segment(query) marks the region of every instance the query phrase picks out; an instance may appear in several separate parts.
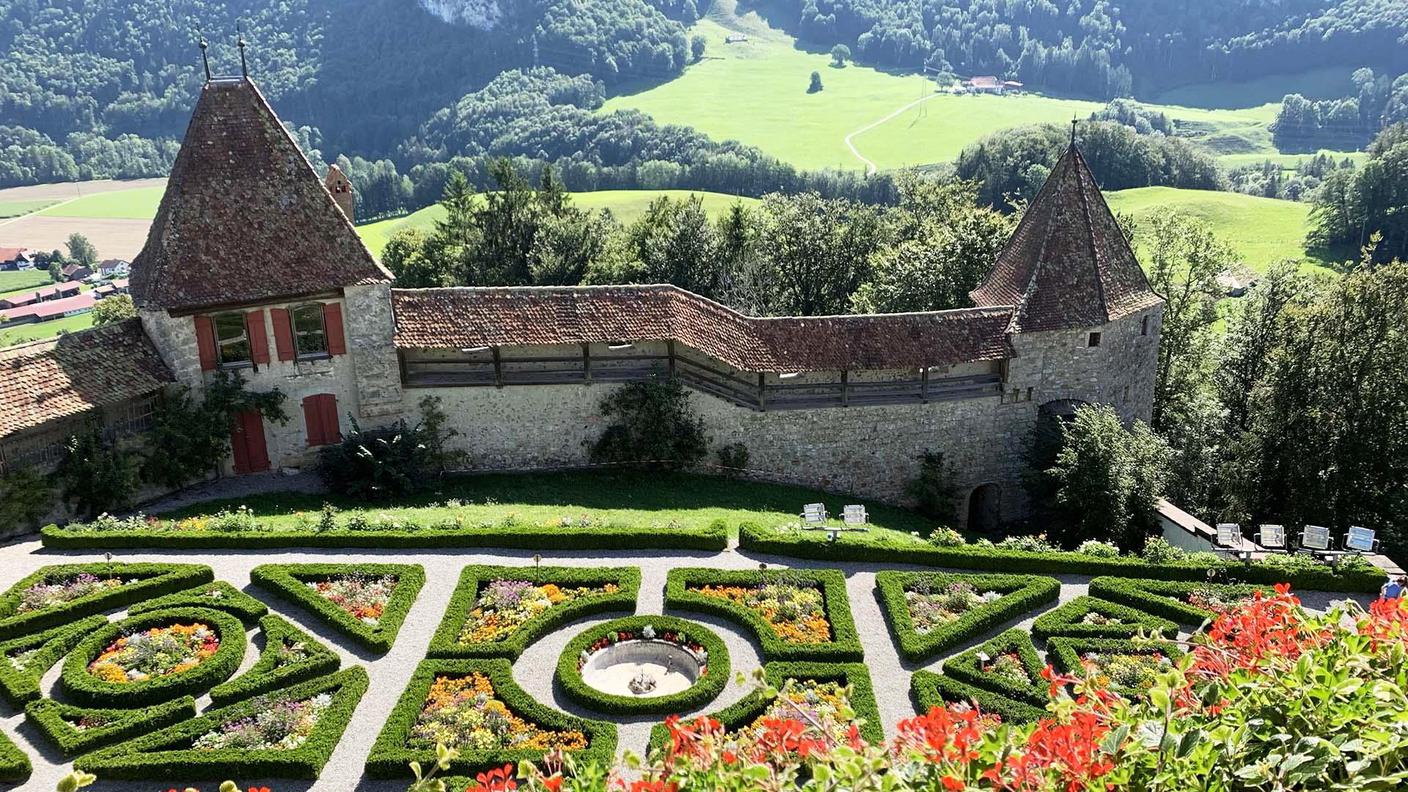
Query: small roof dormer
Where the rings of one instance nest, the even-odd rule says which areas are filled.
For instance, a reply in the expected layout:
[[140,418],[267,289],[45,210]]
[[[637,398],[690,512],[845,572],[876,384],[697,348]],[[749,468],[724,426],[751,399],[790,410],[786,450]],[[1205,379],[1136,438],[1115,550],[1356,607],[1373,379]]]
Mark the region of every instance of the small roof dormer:
[[1145,275],[1077,146],[1073,142],[1058,162],[999,255],[994,267],[982,284],[969,294],[977,306],[1016,306],[1009,331],[1016,333],[1098,327],[1111,321],[1157,305],[1161,300],[1151,289]]
[[255,85],[245,77],[211,79],[203,87],[144,248],[131,265],[131,294],[139,307],[188,312],[220,306],[281,300],[355,285],[390,282],[393,276],[372,257],[345,215]]

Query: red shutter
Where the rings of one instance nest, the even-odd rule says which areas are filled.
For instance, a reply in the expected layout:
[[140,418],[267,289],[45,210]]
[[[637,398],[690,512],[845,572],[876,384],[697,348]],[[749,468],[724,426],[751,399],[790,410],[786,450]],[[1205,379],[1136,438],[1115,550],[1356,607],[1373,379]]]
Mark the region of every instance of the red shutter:
[[329,355],[341,355],[346,353],[346,346],[341,307],[339,303],[325,303],[324,308],[324,317],[328,349]]
[[266,365],[270,362],[268,341],[263,309],[245,313],[245,325],[251,349],[251,361],[258,365]]
[[294,360],[296,356],[290,314],[287,309],[274,308],[269,310],[274,330],[274,336],[278,359],[285,362]]
[[215,336],[212,321],[209,316],[194,316],[194,321],[200,366],[202,371],[210,371],[216,369],[218,365]]
[[315,395],[306,397],[302,400],[308,446],[316,446],[326,444],[325,435],[322,424],[322,412],[319,404],[320,396]]
[[326,394],[321,399],[322,426],[326,443],[330,444],[339,443],[341,439],[336,395]]

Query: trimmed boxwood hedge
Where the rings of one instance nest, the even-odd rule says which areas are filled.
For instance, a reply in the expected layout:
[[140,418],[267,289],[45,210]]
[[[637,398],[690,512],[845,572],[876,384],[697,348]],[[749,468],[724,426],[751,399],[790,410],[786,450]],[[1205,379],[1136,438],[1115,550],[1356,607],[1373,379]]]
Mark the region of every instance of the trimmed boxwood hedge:
[[[1054,637],[1047,642],[1048,658],[1055,667],[1068,673],[1074,673],[1082,667],[1082,655],[1093,652],[1104,654],[1162,654],[1176,662],[1184,653],[1175,643],[1160,641],[1136,641],[1124,639],[1074,638]],[[1145,691],[1123,687],[1112,684],[1110,688],[1113,692],[1128,696],[1143,695]]]
[[[78,704],[97,707],[117,705],[130,707],[158,703],[183,695],[200,693],[233,675],[243,660],[246,644],[244,627],[236,617],[226,612],[203,608],[186,607],[147,612],[101,627],[89,635],[69,654],[62,667],[60,682],[62,689]],[[89,673],[88,666],[105,648],[120,637],[150,628],[199,621],[208,625],[219,635],[220,643],[215,653],[192,668],[181,673],[122,683],[106,682]]]
[[[66,625],[77,619],[213,580],[213,572],[209,566],[188,564],[156,563],[100,563],[55,564],[42,567],[13,585],[0,598],[0,640],[55,626]],[[51,607],[18,614],[22,593],[34,584],[77,575],[82,573],[121,578],[140,578],[124,585],[95,592]]]
[[[789,679],[803,681],[834,682],[852,687],[850,705],[860,723],[859,733],[872,744],[883,744],[884,733],[871,679],[865,665],[860,663],[804,662],[769,662],[762,667],[768,685],[779,688]],[[754,690],[735,703],[707,716],[720,722],[726,730],[735,730],[750,724],[766,712],[771,700],[763,696],[761,691]],[[663,723],[653,727],[649,746],[652,751],[661,750],[669,742],[669,733]]]
[[[90,633],[107,623],[107,617],[96,615],[75,622],[0,643],[0,696],[13,706],[20,707],[27,701],[39,698],[41,694],[40,685],[43,675]],[[38,647],[38,651],[31,657],[24,670],[17,669],[8,659],[11,654]]]
[[[876,592],[902,656],[911,661],[919,661],[933,656],[949,648],[969,641],[1026,612],[1058,599],[1060,591],[1060,581],[1049,577],[1018,575],[978,575],[883,571],[876,574]],[[935,590],[959,581],[971,584],[980,592],[995,591],[1003,595],[1000,599],[974,608],[953,621],[921,634],[914,627],[904,593],[922,582],[928,582]]]
[[1036,721],[1049,715],[1046,710],[1006,696],[968,684],[942,674],[921,670],[914,673],[911,679],[911,697],[920,713],[927,713],[932,707],[942,707],[950,703],[962,703],[974,705],[983,713],[997,714],[1005,723],[1026,723]]
[[745,521],[739,529],[739,549],[754,553],[841,562],[899,563],[982,571],[1001,569],[1015,573],[1135,576],[1152,579],[1196,581],[1206,580],[1210,568],[1244,581],[1266,584],[1286,582],[1299,589],[1335,592],[1376,592],[1384,582],[1384,572],[1375,568],[1334,572],[1330,567],[1293,570],[1267,563],[1242,564],[1233,562],[1156,564],[1130,557],[1109,558],[1064,551],[1032,552],[980,546],[940,547],[914,542],[901,543],[886,535],[868,532],[843,532],[832,542],[820,531],[778,531]]
[[[229,778],[265,778],[316,779],[331,756],[369,683],[365,669],[357,666],[285,689],[274,695],[262,696],[215,710],[158,731],[87,754],[73,761],[75,769],[93,773],[104,779],[148,781],[159,778],[177,777],[186,780],[221,780]],[[305,741],[298,748],[197,750],[189,747],[194,740],[224,724],[252,716],[268,708],[273,700],[302,700],[324,693],[330,694],[333,700]]]
[[[1167,638],[1176,638],[1179,630],[1178,623],[1125,605],[1086,595],[1074,599],[1038,617],[1033,623],[1032,633],[1036,638],[1046,639],[1054,636],[1100,638],[1131,638],[1142,631],[1147,635],[1157,634]],[[1119,624],[1083,624],[1082,619],[1089,613],[1096,613],[1103,616],[1119,620]]]
[[138,603],[128,609],[129,615],[181,606],[190,606],[211,608],[228,612],[238,617],[246,625],[253,625],[269,612],[266,605],[248,594],[235,588],[228,583],[218,580],[210,583]]
[[[1040,675],[1045,666],[1033,645],[1029,634],[1022,629],[1014,628],[943,662],[943,673],[961,682],[998,693],[1006,697],[1043,707],[1049,699],[1049,689]],[[1023,665],[1032,679],[1032,683],[1028,685],[1015,684],[983,670],[984,661],[978,655],[987,655],[989,660],[1013,651],[1021,658]]]
[[7,782],[20,782],[28,779],[32,772],[32,766],[28,755],[17,746],[4,734],[0,732],[0,781]]
[[[411,777],[409,762],[418,761],[427,768],[435,763],[434,747],[419,749],[408,747],[407,742],[435,679],[440,676],[463,677],[475,672],[482,673],[490,679],[496,696],[512,713],[547,729],[581,731],[587,738],[587,748],[572,754],[579,764],[593,762],[607,767],[614,759],[617,741],[617,727],[612,723],[588,720],[565,714],[539,703],[513,681],[511,665],[507,659],[435,659],[423,661],[416,670],[397,704],[390,714],[367,759],[365,772],[372,778],[394,779]],[[498,766],[542,759],[544,751],[523,749],[476,751],[462,748],[460,757],[450,767],[446,774],[471,774]]]
[[1090,580],[1089,589],[1091,595],[1129,606],[1148,613],[1188,624],[1200,624],[1216,615],[1213,611],[1196,607],[1181,600],[1194,590],[1211,589],[1223,595],[1238,598],[1248,596],[1258,591],[1272,593],[1271,587],[1246,584],[1218,584],[1146,580],[1110,577],[1098,577]]
[[[731,669],[729,653],[725,644],[714,632],[699,624],[668,616],[644,615],[613,620],[587,629],[571,640],[564,649],[558,661],[556,679],[567,697],[588,708],[612,715],[629,715],[645,713],[667,714],[688,712],[701,708],[714,699],[728,683]],[[638,633],[650,625],[658,635],[668,632],[681,636],[683,641],[698,643],[708,652],[706,673],[687,689],[678,693],[647,697],[637,697],[607,694],[591,686],[584,681],[578,666],[579,655],[599,639],[620,632]]]
[[[336,671],[341,663],[340,658],[330,649],[280,616],[271,614],[259,621],[266,645],[256,663],[244,673],[211,689],[209,695],[215,704],[224,705]],[[275,668],[278,658],[278,651],[283,643],[304,643],[309,653],[307,659]]]
[[[306,563],[302,564],[268,564],[255,567],[251,572],[251,581],[267,590],[318,615],[334,628],[367,648],[380,652],[388,652],[425,581],[424,567],[417,565],[362,563]],[[397,583],[377,625],[373,626],[363,623],[338,606],[307,587],[305,583],[347,574],[377,577],[392,575],[397,578]]]
[[663,529],[651,526],[594,525],[589,528],[569,528],[556,525],[525,525],[480,527],[470,526],[415,526],[405,530],[385,530],[273,531],[261,533],[231,533],[157,530],[97,531],[48,525],[41,530],[42,545],[52,550],[134,548],[170,549],[333,548],[493,548],[539,550],[614,550],[669,549],[721,551],[728,547],[729,526],[720,519],[706,525]]
[[[638,596],[641,575],[638,567],[583,568],[554,566],[542,567],[520,567],[471,565],[464,568],[443,619],[430,644],[427,656],[435,658],[476,657],[500,657],[515,659],[534,641],[570,622],[597,613],[633,610]],[[596,586],[613,583],[620,587],[616,593],[588,596],[552,607],[530,619],[502,641],[460,643],[457,638],[477,599],[481,586],[493,580],[526,580],[538,584],[552,583],[563,587]]]
[[[844,575],[838,570],[771,569],[763,570],[723,570],[708,568],[676,568],[668,572],[665,600],[665,607],[716,615],[739,622],[753,631],[761,644],[763,656],[768,660],[815,660],[858,661],[863,658],[863,648],[854,624],[848,602]],[[780,580],[819,586],[823,594],[825,615],[831,627],[832,641],[815,644],[798,644],[784,641],[764,618],[753,610],[724,599],[702,595],[691,589],[702,585],[758,586]]]
[[[74,756],[123,741],[196,716],[195,700],[189,695],[167,702],[137,709],[89,708],[62,703],[49,699],[30,702],[26,708],[26,716],[43,733],[56,744],[65,756]],[[111,720],[104,725],[78,729],[69,721],[94,716]]]

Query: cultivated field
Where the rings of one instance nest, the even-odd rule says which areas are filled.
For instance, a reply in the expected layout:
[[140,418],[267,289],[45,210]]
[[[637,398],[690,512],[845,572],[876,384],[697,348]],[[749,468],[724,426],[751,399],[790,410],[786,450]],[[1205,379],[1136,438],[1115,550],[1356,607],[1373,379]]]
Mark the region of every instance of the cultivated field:
[[[0,219],[0,246],[21,246],[41,250],[63,250],[68,236],[75,232],[83,233],[94,243],[101,258],[132,258],[140,250],[164,188],[165,179],[145,179],[129,181],[110,180],[17,187],[0,190],[0,218],[8,215],[10,219]],[[25,209],[29,212],[6,211],[7,207]]]

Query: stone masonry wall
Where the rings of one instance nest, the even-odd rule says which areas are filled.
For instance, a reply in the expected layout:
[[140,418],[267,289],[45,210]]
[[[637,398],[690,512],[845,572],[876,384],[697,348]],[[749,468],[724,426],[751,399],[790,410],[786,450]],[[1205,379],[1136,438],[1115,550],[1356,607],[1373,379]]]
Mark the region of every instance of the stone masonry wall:
[[395,329],[389,284],[362,285],[345,288],[344,321],[347,335],[348,351],[354,361],[355,378],[360,408],[358,415],[372,423],[384,423],[399,417],[402,404],[401,378],[398,359],[392,340]]

